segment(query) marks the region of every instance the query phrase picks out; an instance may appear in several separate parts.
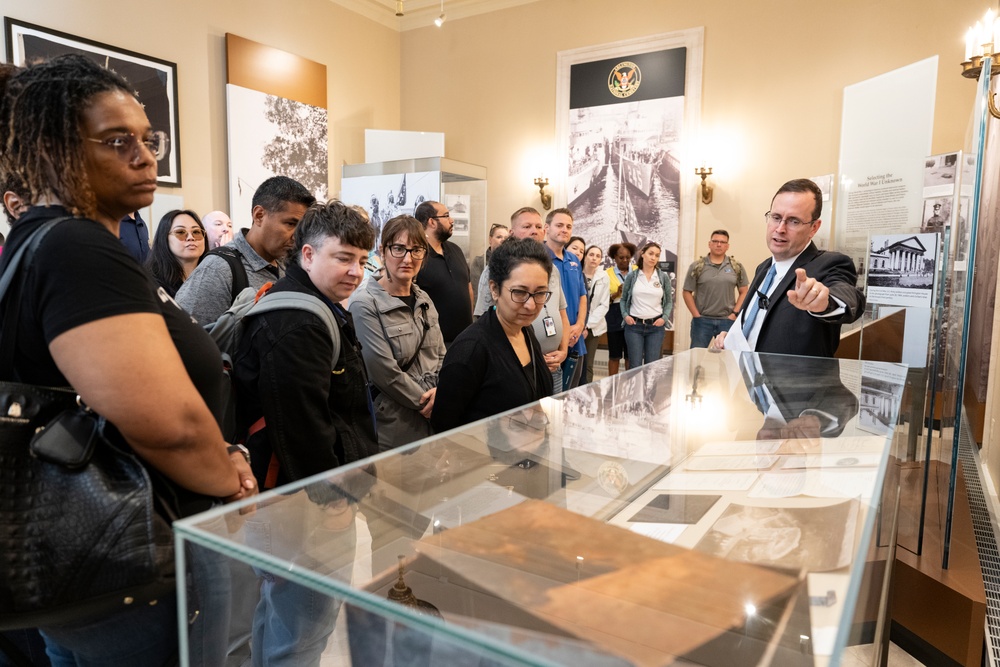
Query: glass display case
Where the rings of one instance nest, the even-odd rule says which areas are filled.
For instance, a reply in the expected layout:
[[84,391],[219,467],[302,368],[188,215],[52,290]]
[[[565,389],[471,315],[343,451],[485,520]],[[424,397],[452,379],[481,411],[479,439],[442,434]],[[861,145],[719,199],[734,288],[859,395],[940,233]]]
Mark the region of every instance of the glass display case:
[[487,171],[485,167],[442,157],[421,158],[349,165],[343,165],[340,198],[346,203],[360,205],[367,210],[378,231],[393,216],[404,214],[412,215],[421,201],[435,200],[445,205],[451,214],[453,222],[451,241],[461,247],[468,261],[484,252],[487,242]]
[[[898,488],[894,467],[894,429],[906,379],[905,364],[711,352],[699,348],[285,487],[175,523],[181,573],[192,558],[221,557],[232,572],[232,599],[225,612],[231,638],[268,657],[292,650],[299,665],[665,665],[838,664],[847,646],[871,642],[880,634]],[[202,618],[218,619],[207,602],[201,608],[179,588],[182,646]]]

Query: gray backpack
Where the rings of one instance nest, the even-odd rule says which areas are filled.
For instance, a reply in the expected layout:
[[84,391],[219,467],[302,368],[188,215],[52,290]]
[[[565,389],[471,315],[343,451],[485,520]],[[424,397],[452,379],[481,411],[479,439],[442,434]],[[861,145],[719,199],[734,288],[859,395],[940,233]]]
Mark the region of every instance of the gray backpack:
[[223,419],[223,434],[227,442],[234,442],[237,436],[235,410],[236,398],[232,375],[233,371],[233,360],[244,330],[244,318],[281,309],[295,309],[307,311],[319,317],[328,327],[333,345],[331,370],[335,370],[340,353],[340,329],[330,308],[318,297],[300,292],[278,292],[273,294],[266,292],[258,299],[258,291],[249,286],[240,292],[231,306],[213,323],[205,325],[205,329],[217,344],[222,354],[224,371],[229,387]]

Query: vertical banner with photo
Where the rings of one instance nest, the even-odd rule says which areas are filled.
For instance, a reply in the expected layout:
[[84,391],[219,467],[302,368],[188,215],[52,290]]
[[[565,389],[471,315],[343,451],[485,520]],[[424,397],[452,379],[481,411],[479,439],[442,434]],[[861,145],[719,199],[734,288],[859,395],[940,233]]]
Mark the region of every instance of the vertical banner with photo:
[[285,98],[229,84],[227,88],[227,102],[229,126],[229,160],[231,217],[238,220],[238,227],[248,226],[252,198],[259,184],[273,175],[289,176],[299,182],[319,200],[327,199],[328,177],[327,110]]
[[[259,185],[269,177],[279,175],[296,179],[320,201],[328,198],[328,137],[325,65],[227,33],[227,104],[230,201],[230,215],[239,229],[251,225],[252,198]],[[283,63],[280,73],[260,65],[275,61]]]
[[[863,279],[869,234],[891,234],[920,231],[922,165],[931,145],[937,77],[937,56],[844,87],[839,168],[840,174],[833,247],[853,258],[858,269],[859,279]],[[909,109],[906,123],[900,123],[899,108]]]
[[[555,204],[570,207],[575,217],[574,234],[606,250],[612,243],[629,242],[638,246],[653,240],[662,246],[661,260],[676,264],[679,255],[686,259],[693,255],[694,201],[683,166],[683,144],[685,135],[697,129],[701,87],[702,29],[696,29],[558,53],[557,119],[559,143],[557,155],[561,168]],[[678,245],[683,239],[685,252]]]

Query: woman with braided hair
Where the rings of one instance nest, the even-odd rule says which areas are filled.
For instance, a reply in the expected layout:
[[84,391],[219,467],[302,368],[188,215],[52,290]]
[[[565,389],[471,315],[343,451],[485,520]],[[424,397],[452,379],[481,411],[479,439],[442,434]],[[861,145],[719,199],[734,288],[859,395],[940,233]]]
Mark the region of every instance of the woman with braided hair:
[[[225,444],[217,422],[222,394],[221,357],[212,340],[154,283],[118,241],[118,222],[124,215],[150,205],[155,191],[157,141],[142,107],[125,80],[84,57],[69,55],[30,66],[0,82],[0,178],[14,173],[25,187],[28,207],[12,230],[0,263],[0,270],[32,233],[50,220],[62,219],[36,248],[29,273],[19,266],[18,299],[4,300],[2,318],[4,343],[13,338],[12,360],[0,366],[0,379],[51,387],[73,387],[87,405],[107,420],[124,441],[169,486],[183,515],[209,508],[218,499],[237,500],[257,491],[244,455]],[[171,595],[152,605],[134,605],[97,618],[80,618],[65,624],[40,628],[53,665],[137,666],[170,664],[178,658],[176,598]],[[228,604],[228,575],[222,563],[211,559],[191,553],[190,568],[201,612],[191,626],[192,664],[224,664]],[[5,597],[12,582],[0,581],[0,597]],[[17,487],[0,489],[4,498],[17,493]]]

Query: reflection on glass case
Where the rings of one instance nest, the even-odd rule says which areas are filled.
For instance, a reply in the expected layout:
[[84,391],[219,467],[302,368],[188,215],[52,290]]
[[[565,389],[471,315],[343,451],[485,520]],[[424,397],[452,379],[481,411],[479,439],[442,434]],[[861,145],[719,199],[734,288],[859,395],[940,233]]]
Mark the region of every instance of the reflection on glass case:
[[[289,653],[301,665],[665,665],[836,664],[846,646],[872,641],[884,612],[879,603],[886,563],[878,534],[895,513],[896,494],[887,478],[906,368],[898,364],[751,354],[714,353],[695,349],[284,488],[176,523],[177,536],[188,548],[180,566],[220,554],[231,573],[232,595],[226,610],[235,651],[260,651],[264,660]],[[180,618],[190,618],[198,607],[181,586]],[[183,646],[196,629],[181,624]],[[213,617],[212,608],[200,608],[198,618]]]

